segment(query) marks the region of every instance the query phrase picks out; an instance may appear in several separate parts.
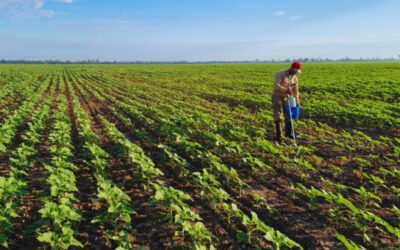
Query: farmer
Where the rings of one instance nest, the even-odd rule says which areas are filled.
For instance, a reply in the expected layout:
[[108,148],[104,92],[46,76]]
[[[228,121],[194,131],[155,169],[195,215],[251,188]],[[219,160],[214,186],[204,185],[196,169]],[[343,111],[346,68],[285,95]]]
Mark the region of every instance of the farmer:
[[283,70],[277,73],[275,76],[274,86],[272,94],[272,103],[276,129],[276,135],[275,139],[279,141],[281,140],[282,130],[282,113],[286,114],[285,115],[285,136],[293,139],[292,131],[292,127],[289,116],[286,111],[286,107],[288,104],[288,96],[294,96],[298,105],[299,103],[298,80],[296,74],[301,72],[302,66],[300,62],[294,62],[288,70]]

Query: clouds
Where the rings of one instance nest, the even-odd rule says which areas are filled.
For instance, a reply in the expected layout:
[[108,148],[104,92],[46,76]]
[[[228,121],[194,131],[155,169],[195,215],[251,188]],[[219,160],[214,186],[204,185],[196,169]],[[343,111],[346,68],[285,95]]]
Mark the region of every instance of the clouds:
[[[283,10],[279,10],[275,12],[274,11],[273,15],[279,17],[281,17],[286,16],[286,12],[282,11]],[[301,15],[296,15],[289,17],[289,20],[292,21],[296,21],[301,19],[304,17]]]
[[299,15],[294,16],[290,17],[291,18],[288,20],[293,21],[299,20],[303,18],[303,16]]
[[55,13],[53,10],[44,8],[45,3],[49,1],[65,3],[71,3],[77,0],[0,0],[0,14],[4,16],[15,18],[22,18],[27,19],[37,17],[52,17]]
[[285,12],[280,10],[278,11],[277,11],[273,14],[276,16],[284,16],[285,14]]

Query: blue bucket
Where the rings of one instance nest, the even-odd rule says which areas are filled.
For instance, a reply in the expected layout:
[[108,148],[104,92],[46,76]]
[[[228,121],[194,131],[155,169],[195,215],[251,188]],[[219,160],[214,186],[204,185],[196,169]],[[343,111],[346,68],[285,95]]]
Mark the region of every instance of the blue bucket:
[[289,117],[289,109],[291,109],[292,120],[293,119],[298,119],[300,114],[300,109],[298,104],[296,107],[289,108],[291,107],[288,104],[286,107],[286,111]]

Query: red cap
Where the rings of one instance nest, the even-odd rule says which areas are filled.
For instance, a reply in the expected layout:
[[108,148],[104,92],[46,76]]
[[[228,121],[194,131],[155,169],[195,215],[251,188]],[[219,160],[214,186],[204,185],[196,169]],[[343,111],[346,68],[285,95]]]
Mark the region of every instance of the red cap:
[[301,70],[302,66],[300,62],[296,61],[297,62],[293,62],[291,66],[292,69],[293,67],[296,71],[296,73],[299,72],[297,73],[301,73]]

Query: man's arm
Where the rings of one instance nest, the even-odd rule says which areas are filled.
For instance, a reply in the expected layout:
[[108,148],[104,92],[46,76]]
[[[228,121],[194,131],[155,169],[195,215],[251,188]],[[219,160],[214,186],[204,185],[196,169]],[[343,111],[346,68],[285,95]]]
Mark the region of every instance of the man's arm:
[[300,105],[299,96],[298,85],[297,81],[296,83],[293,87],[292,89],[292,93],[296,100],[296,102],[299,106]]
[[281,74],[277,74],[275,77],[274,86],[274,92],[276,92],[282,95],[290,93],[289,90],[290,92],[290,90],[282,86],[281,83],[283,78]]

